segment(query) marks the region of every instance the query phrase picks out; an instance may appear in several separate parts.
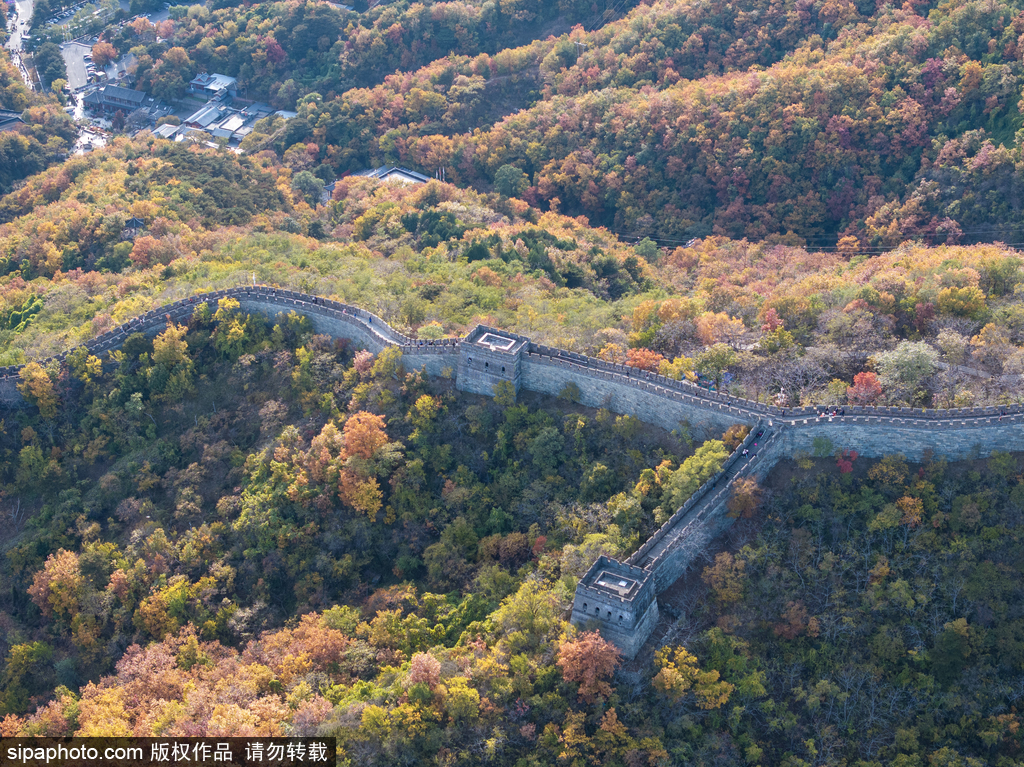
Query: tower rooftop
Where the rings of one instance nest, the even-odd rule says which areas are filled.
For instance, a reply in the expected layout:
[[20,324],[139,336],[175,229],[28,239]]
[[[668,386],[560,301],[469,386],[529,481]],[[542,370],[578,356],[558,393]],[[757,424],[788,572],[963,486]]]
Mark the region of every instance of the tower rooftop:
[[528,343],[528,339],[515,334],[481,325],[477,325],[467,336],[466,342],[477,349],[517,356]]

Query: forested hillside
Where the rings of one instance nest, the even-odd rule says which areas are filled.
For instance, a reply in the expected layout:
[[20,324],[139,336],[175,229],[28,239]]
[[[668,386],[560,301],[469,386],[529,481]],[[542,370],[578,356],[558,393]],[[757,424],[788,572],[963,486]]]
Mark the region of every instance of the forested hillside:
[[[170,326],[152,341],[137,333],[105,365],[80,347],[62,366],[28,365],[19,387],[33,407],[9,413],[0,433],[5,524],[20,534],[9,540],[3,567],[3,712],[22,713],[58,684],[71,688],[109,672],[130,644],[160,640],[191,624],[203,640],[245,641],[312,609],[377,599],[388,610],[376,627],[421,648],[455,645],[468,626],[485,618],[555,551],[562,553],[563,601],[597,552],[622,553],[647,536],[729,455],[721,441],[694,448],[686,436],[653,430],[630,417],[575,408],[569,400],[516,403],[514,396],[490,399],[455,396],[453,382],[405,372],[397,349],[375,356],[309,330],[307,321],[293,314],[275,323],[239,312],[237,302],[224,298],[213,313],[202,303],[187,326]],[[404,620],[418,598],[435,612]]]
[[[1020,256],[1005,246],[904,246],[889,253],[816,252],[794,246],[710,238],[668,250],[648,239],[629,247],[609,232],[496,193],[484,195],[437,182],[409,189],[353,177],[341,180],[325,206],[305,190],[312,173],[283,167],[268,153],[242,158],[140,137],[43,172],[0,202],[0,264],[9,276],[0,289],[6,326],[0,329],[0,359],[10,364],[49,356],[136,315],[201,288],[259,280],[330,296],[372,309],[405,333],[426,339],[463,334],[480,322],[506,327],[542,342],[690,380],[753,399],[787,405],[893,404],[947,407],[1019,403],[1024,362],[1024,272]],[[142,232],[124,229],[131,215],[147,222]]]
[[[646,648],[628,663],[590,627],[567,623],[575,585],[598,555],[628,556],[722,465],[746,432],[737,428],[699,444],[697,424],[667,422],[663,431],[562,396],[460,395],[452,377],[408,372],[394,349],[377,355],[314,332],[301,316],[249,317],[230,299],[98,360],[81,343],[181,297],[254,281],[341,300],[374,312],[404,334],[426,341],[460,335],[485,322],[549,344],[777,406],[946,408],[1024,403],[1024,269],[1021,194],[1022,0],[863,2],[851,0],[397,2],[347,8],[313,0],[241,3],[215,0],[105,30],[99,59],[132,55],[135,87],[173,103],[201,71],[237,76],[240,103],[258,99],[287,112],[261,120],[235,150],[137,132],[84,155],[69,156],[77,128],[52,94],[31,93],[0,51],[0,108],[22,117],[0,135],[0,366],[25,364],[18,387],[29,405],[0,412],[0,735],[334,735],[345,765],[705,765],[877,767],[1019,766],[1024,679],[1020,586],[1024,466],[1018,448],[955,464],[860,457],[854,444],[824,444],[781,464],[762,486],[744,480],[728,505],[737,522],[661,600],[661,621]],[[386,162],[444,178],[407,186],[354,175]]]
[[[405,374],[398,354],[369,355],[316,335],[295,315],[273,326],[225,301],[150,341],[135,335],[109,366],[78,352],[60,369],[29,368],[22,389],[34,406],[4,419],[4,500],[21,531],[3,566],[3,735],[329,734],[339,738],[343,764],[609,764],[1013,764],[1020,744],[1016,703],[1024,669],[1019,638],[1020,519],[1024,498],[1021,458],[1002,453],[971,463],[910,466],[899,456],[869,462],[844,449],[839,460],[803,455],[732,507],[739,520],[726,550],[707,560],[661,650],[626,665],[598,635],[570,627],[563,618],[576,580],[599,553],[627,552],[724,460],[729,448],[713,440],[692,451],[683,439],[562,401],[455,396],[449,381]],[[818,456],[845,446],[815,445]]]
[[[913,236],[932,244],[1019,239],[1018,154],[1021,8],[1013,2],[913,3],[900,8],[851,3],[751,2],[727,5],[666,0],[646,4],[596,30],[587,9],[559,6],[554,31],[581,22],[573,31],[521,46],[554,8],[505,10],[494,19],[451,4],[392,6],[356,24],[318,4],[182,12],[158,31],[168,42],[144,43],[151,33],[126,27],[116,42],[125,51],[137,42],[142,81],[160,91],[165,73],[180,91],[193,70],[223,68],[282,107],[302,102],[302,117],[274,144],[283,158],[292,146],[315,144],[318,158],[340,173],[384,160],[410,163],[430,173],[443,166],[452,181],[488,186],[506,164],[526,174],[521,194],[533,204],[578,215],[631,236],[651,236],[665,243],[713,234],[829,246],[848,236],[864,245],[893,245]],[[307,38],[314,27],[329,32],[316,44]],[[264,30],[260,38],[237,34],[240,29]],[[396,68],[406,72],[379,83]]]
[[[40,171],[65,157],[74,141],[76,133],[73,121],[61,108],[56,98],[43,96],[28,90],[17,69],[12,63],[8,52],[0,47],[0,109],[20,114],[23,122],[10,130],[0,131],[0,195],[7,193],[21,180]],[[7,18],[0,15],[0,22]]]

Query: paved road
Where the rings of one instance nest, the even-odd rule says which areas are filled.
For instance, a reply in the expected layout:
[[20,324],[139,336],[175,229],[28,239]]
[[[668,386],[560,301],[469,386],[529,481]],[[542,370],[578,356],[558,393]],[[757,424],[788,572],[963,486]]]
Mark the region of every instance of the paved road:
[[21,36],[28,33],[28,24],[31,18],[34,7],[34,0],[16,0],[15,5],[17,12],[17,28],[8,42],[7,47],[12,50],[21,50]]
[[17,13],[15,17],[15,27],[8,40],[5,47],[12,52],[12,59],[19,70],[26,83],[32,88],[33,84],[21,61],[20,54],[22,47],[22,36],[28,33],[28,23],[33,12],[34,0],[16,0],[15,5]]

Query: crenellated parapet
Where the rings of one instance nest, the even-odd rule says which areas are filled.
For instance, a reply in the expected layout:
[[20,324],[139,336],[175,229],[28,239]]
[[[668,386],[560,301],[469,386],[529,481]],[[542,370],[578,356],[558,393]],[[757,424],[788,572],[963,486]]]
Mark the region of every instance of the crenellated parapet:
[[659,617],[654,581],[649,571],[601,554],[579,582],[576,589],[571,619],[574,624],[598,627],[605,638],[615,643],[626,657],[634,657],[653,629]]
[[494,394],[496,385],[502,382],[510,383],[518,394],[522,383],[522,357],[524,349],[529,346],[529,339],[515,334],[478,324],[460,343],[457,383],[459,390],[490,396]]
[[[238,300],[241,311],[273,317],[292,312],[308,317],[315,332],[349,340],[377,354],[389,346],[401,350],[405,367],[437,375],[454,375],[459,390],[490,397],[499,382],[509,382],[515,390],[560,395],[572,384],[579,403],[629,415],[667,429],[684,428],[698,438],[715,437],[734,424],[749,424],[753,430],[716,476],[704,484],[625,562],[601,556],[577,586],[572,615],[574,623],[596,626],[632,658],[650,635],[658,618],[657,597],[700,559],[710,538],[730,523],[724,512],[734,482],[742,476],[764,477],[780,459],[817,450],[823,445],[853,449],[870,458],[898,452],[915,461],[931,454],[952,460],[988,456],[993,450],[1018,451],[1024,449],[1024,405],[946,410],[887,407],[845,407],[842,416],[822,415],[816,407],[781,408],[703,389],[688,382],[531,342],[529,338],[492,327],[477,326],[464,337],[428,341],[407,337],[376,315],[358,307],[320,297],[268,286],[243,286],[190,296],[145,313],[85,343],[91,353],[101,357],[120,347],[133,332],[154,336],[170,322],[185,323],[203,302],[214,311],[222,297]],[[24,404],[17,387],[21,366],[0,368],[0,401],[12,407]],[[63,362],[68,352],[39,363]]]

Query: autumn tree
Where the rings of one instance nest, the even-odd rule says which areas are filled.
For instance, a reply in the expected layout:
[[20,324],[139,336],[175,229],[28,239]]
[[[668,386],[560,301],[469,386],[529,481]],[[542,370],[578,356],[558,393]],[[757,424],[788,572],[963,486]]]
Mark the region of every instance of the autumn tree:
[[769,307],[765,312],[762,322],[762,331],[765,333],[772,333],[783,327],[783,322],[779,316],[777,310],[773,307]]
[[409,685],[424,684],[432,692],[440,682],[441,663],[429,653],[417,653],[412,657],[407,681]]
[[813,637],[818,636],[820,629],[817,618],[810,616],[802,600],[788,601],[781,621],[775,625],[774,631],[777,635],[787,639],[794,639],[803,634]]
[[963,335],[950,328],[943,328],[936,337],[935,341],[948,362],[955,365],[960,365],[964,363],[969,349],[969,339]]
[[874,403],[882,394],[882,387],[876,374],[872,372],[862,372],[854,375],[854,384],[847,389],[847,397],[852,404],[859,405],[869,405]]
[[917,527],[921,523],[924,513],[924,507],[921,499],[908,496],[904,496],[897,500],[896,504],[901,514],[900,523],[911,528]]
[[727,503],[729,517],[749,518],[753,516],[760,502],[762,490],[754,477],[743,477],[734,481],[731,494]]
[[150,386],[155,395],[170,402],[178,401],[194,389],[193,377],[194,365],[188,351],[188,344],[185,338],[187,327],[169,323],[165,331],[156,336],[153,340],[152,366],[147,372]]
[[730,316],[722,312],[716,313],[709,313],[704,314],[697,318],[696,325],[697,336],[702,343],[708,346],[723,343],[732,345],[747,331],[741,320]]
[[841,474],[848,474],[852,472],[854,463],[858,457],[857,451],[845,449],[840,452],[836,455],[837,467]]
[[58,401],[51,378],[45,370],[36,362],[30,362],[21,369],[20,374],[21,380],[16,387],[28,401],[37,406],[43,418],[50,419],[56,416]]
[[113,45],[105,41],[100,41],[92,46],[92,55],[94,64],[98,67],[104,69],[116,58],[117,54],[116,50]]
[[383,416],[365,412],[357,412],[348,418],[343,428],[344,442],[345,448],[349,455],[355,455],[365,460],[370,460],[380,448],[387,444],[388,440],[385,430],[385,420]]
[[982,319],[987,309],[984,292],[974,285],[962,287],[946,287],[939,292],[936,302],[937,308],[944,313],[972,319]]
[[566,680],[579,683],[579,696],[582,701],[592,703],[603,700],[612,694],[613,689],[607,680],[611,677],[620,660],[620,652],[615,646],[602,638],[597,631],[581,633],[577,638],[564,642],[559,649],[556,662]]
[[33,602],[48,616],[55,616],[69,622],[78,611],[80,602],[85,594],[85,580],[80,569],[78,554],[61,548],[57,553],[49,556],[40,571],[36,572],[28,592]]
[[653,680],[654,688],[674,702],[680,701],[691,691],[696,695],[698,707],[705,710],[716,710],[726,704],[735,687],[730,683],[721,679],[719,670],[701,671],[697,658],[684,647],[671,648],[666,646],[657,651],[654,662],[659,669]]
[[102,361],[97,357],[89,353],[87,347],[81,346],[75,348],[67,357],[68,366],[73,376],[86,385],[92,384],[102,373]]
[[402,354],[401,350],[394,346],[387,346],[377,356],[374,361],[371,371],[374,378],[378,380],[385,380],[390,379],[401,374],[403,369],[402,362]]
[[723,444],[731,450],[735,450],[740,445],[750,432],[750,426],[743,424],[734,424],[727,429],[724,433],[722,439]]
[[648,349],[634,349],[627,350],[625,365],[654,372],[659,370],[659,366],[664,360],[663,355]]
[[720,552],[716,557],[713,565],[706,567],[701,577],[711,590],[716,601],[721,605],[728,605],[739,601],[743,595],[745,584],[745,572],[746,562],[740,557],[734,557],[730,552]]
[[683,356],[674,358],[670,363],[667,359],[663,359],[659,364],[658,371],[660,374],[675,380],[681,380],[693,371],[694,367],[694,360]]

